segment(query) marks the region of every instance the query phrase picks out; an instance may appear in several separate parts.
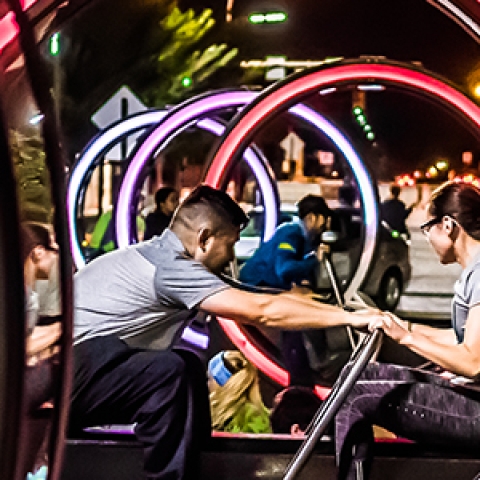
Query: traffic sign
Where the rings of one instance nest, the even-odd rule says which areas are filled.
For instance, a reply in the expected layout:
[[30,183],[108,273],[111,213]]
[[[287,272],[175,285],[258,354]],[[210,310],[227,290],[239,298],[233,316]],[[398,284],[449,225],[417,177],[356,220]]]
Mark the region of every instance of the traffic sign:
[[[95,125],[101,129],[105,129],[115,122],[130,115],[147,110],[147,108],[135,94],[126,86],[123,86],[109,99],[91,116],[91,120]],[[131,135],[127,138],[126,146],[116,145],[105,155],[111,160],[124,160],[133,148],[138,137],[142,132]]]

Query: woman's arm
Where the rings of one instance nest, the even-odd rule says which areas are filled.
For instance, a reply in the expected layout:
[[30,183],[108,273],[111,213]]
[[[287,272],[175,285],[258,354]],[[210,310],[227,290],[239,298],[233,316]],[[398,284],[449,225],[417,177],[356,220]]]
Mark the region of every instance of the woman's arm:
[[480,373],[480,304],[470,308],[467,319],[463,343],[454,343],[450,341],[451,333],[444,332],[434,333],[435,329],[417,325],[410,332],[406,322],[391,314],[385,317],[378,323],[371,324],[371,328],[376,327],[382,328],[386,334],[399,343],[455,374],[474,379],[479,377]]
[[31,333],[26,339],[26,352],[27,356],[35,355],[52,346],[60,339],[62,331],[60,322],[56,322],[52,324],[44,326],[36,326]]
[[455,332],[452,328],[437,328],[426,325],[419,324],[417,323],[407,322],[407,329],[411,332],[425,336],[438,343],[448,345],[455,345],[458,343],[457,338]]

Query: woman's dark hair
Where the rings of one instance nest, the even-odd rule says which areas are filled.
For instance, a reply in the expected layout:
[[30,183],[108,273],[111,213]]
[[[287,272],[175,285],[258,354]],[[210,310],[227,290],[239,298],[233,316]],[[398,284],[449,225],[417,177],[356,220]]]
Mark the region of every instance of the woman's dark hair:
[[155,193],[154,200],[155,198],[156,209],[160,208],[160,205],[166,201],[170,194],[175,193],[176,193],[176,189],[172,187],[166,186],[158,189]]
[[20,231],[21,237],[20,241],[22,260],[25,262],[32,250],[37,246],[43,246],[46,250],[57,251],[57,250],[52,244],[51,236],[49,230],[45,227],[39,224],[23,222],[20,226],[21,230]]
[[458,222],[468,235],[476,240],[480,240],[480,189],[470,183],[455,181],[451,181],[445,183],[433,191],[430,199],[429,214],[440,219],[444,216],[450,216]]

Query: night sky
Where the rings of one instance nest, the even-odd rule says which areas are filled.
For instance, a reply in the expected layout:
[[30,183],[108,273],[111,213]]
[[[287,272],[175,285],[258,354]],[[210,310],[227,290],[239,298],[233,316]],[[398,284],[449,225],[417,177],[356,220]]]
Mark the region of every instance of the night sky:
[[[460,26],[424,0],[281,0],[275,1],[235,0],[233,11],[234,23],[224,24],[226,0],[179,0],[181,9],[192,7],[199,12],[204,7],[212,8],[217,22],[218,39],[224,38],[229,44],[240,48],[239,59],[261,59],[268,55],[285,55],[290,59],[300,60],[311,59],[320,60],[329,56],[341,56],[345,58],[356,58],[362,55],[376,55],[403,62],[420,62],[424,68],[444,78],[467,93],[475,81],[480,81],[480,47]],[[391,160],[395,171],[425,168],[436,158],[448,158],[455,167],[461,168],[461,153],[466,150],[473,151],[476,164],[480,156],[480,145],[478,132],[468,129],[461,115],[447,111],[439,104],[410,92],[387,88],[387,92],[372,95],[367,99],[369,120],[374,128],[378,141]],[[275,9],[285,10],[289,16],[288,22],[282,25],[252,26],[245,20],[249,12]],[[352,129],[351,121],[343,115],[341,127],[348,131]]]

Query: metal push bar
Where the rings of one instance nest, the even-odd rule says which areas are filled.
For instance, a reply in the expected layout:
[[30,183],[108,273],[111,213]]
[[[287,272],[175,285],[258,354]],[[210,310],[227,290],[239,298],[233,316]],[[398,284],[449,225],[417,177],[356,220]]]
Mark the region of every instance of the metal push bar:
[[315,446],[342,405],[358,379],[372,357],[380,346],[384,333],[380,330],[376,330],[366,336],[354,352],[334,384],[330,393],[317,412],[307,430],[307,435],[299,449],[287,467],[284,474],[283,480],[293,480],[299,473],[312,454]]

